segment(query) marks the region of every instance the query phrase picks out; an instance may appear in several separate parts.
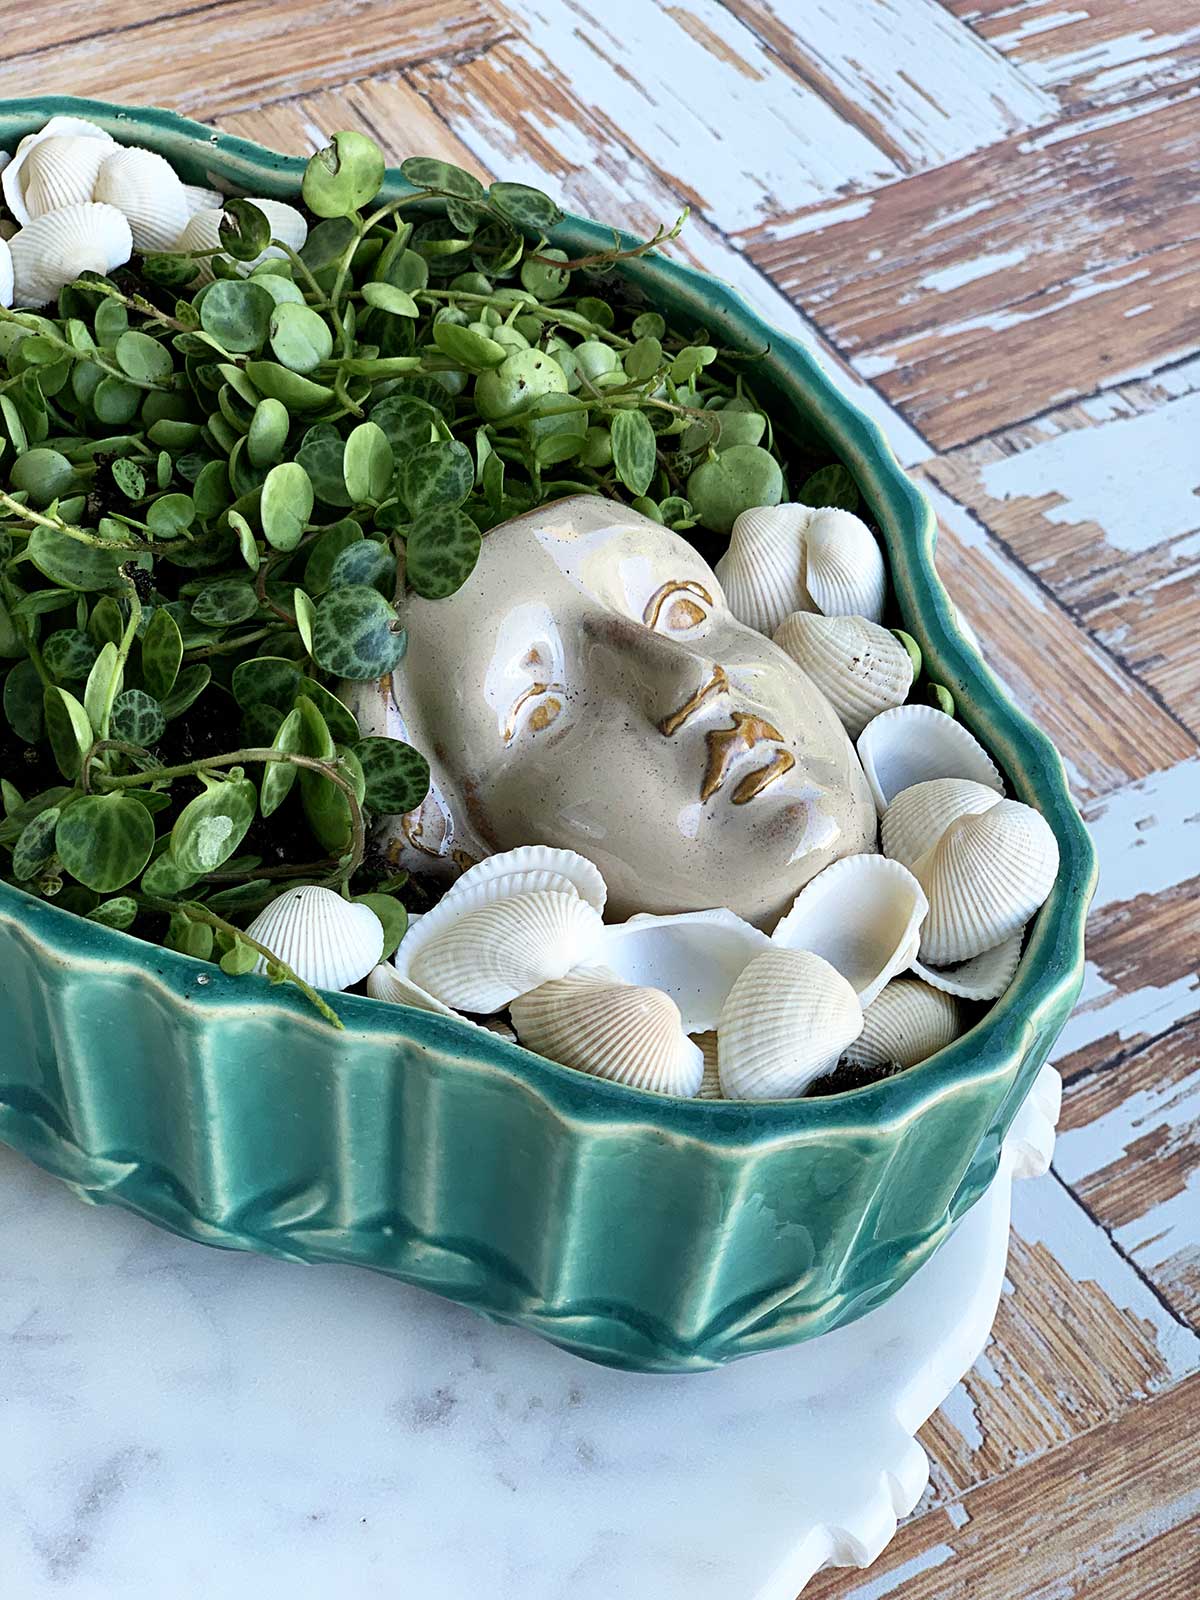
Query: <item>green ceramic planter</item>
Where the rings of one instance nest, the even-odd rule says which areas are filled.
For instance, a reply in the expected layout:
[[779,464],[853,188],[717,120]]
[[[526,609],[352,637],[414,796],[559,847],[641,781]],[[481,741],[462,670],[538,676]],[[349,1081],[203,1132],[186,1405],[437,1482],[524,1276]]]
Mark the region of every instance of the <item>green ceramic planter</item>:
[[[89,923],[0,884],[0,1136],[94,1201],[118,1203],[195,1240],[303,1260],[367,1265],[531,1329],[585,1357],[638,1370],[691,1371],[820,1334],[852,1320],[887,1298],[929,1257],[993,1177],[1003,1136],[1078,995],[1094,860],[1055,750],[1010,701],[961,631],[934,569],[934,516],[873,425],[833,384],[807,350],[765,326],[730,288],[658,257],[629,263],[628,274],[676,323],[708,325],[729,345],[761,351],[757,374],[854,472],[885,538],[900,613],[968,724],[1004,768],[1013,792],[1046,815],[1061,845],[1061,877],[1033,926],[1013,986],[971,1032],[921,1066],[860,1092],[814,1101],[749,1104],[665,1100],[574,1073],[453,1020],[348,996],[331,997],[347,1028],[336,1034],[294,996]],[[70,98],[0,102],[0,149],[60,111],[82,115],[166,155],[188,180],[289,199],[298,192],[304,164],[167,114]],[[573,255],[608,246],[610,230],[569,217],[554,239]],[[407,187],[390,173],[389,195]]]

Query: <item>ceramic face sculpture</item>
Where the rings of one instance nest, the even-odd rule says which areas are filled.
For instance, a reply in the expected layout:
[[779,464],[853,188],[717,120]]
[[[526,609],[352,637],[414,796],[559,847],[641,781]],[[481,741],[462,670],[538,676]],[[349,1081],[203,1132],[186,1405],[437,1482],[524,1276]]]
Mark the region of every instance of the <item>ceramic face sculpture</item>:
[[682,537],[609,500],[577,495],[497,526],[485,537],[479,566],[465,587],[448,600],[407,599],[408,653],[389,684],[359,686],[351,699],[363,731],[407,737],[431,758],[436,788],[419,812],[385,821],[380,840],[395,862],[420,871],[535,842],[576,849],[597,864],[609,887],[609,915],[725,907],[769,927],[808,879],[836,858],[874,848],[875,809],[862,771],[838,717],[807,676],[772,642],[732,617],[712,569]]

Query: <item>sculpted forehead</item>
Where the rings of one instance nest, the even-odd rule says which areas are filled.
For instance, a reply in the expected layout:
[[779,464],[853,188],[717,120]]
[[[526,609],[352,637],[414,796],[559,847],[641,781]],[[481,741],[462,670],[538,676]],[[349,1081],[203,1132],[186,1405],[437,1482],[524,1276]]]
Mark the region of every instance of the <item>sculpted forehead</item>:
[[498,583],[511,593],[524,584],[552,603],[569,604],[572,590],[578,604],[598,604],[648,626],[683,632],[728,609],[713,570],[684,538],[650,519],[599,497],[573,496],[513,520],[484,540],[485,572],[475,574],[489,585]]

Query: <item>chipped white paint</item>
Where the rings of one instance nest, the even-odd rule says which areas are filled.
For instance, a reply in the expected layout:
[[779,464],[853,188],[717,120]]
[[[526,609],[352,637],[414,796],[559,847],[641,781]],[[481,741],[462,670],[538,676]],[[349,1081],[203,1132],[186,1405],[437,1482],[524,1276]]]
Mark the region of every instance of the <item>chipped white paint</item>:
[[843,202],[805,212],[795,217],[765,224],[759,237],[774,242],[789,241],[802,236],[819,232],[836,224],[861,220],[869,215],[874,205],[874,196],[868,196]]
[[933,219],[924,225],[920,231],[923,236],[949,228],[959,226],[962,222],[993,208],[996,203],[994,199],[984,197],[966,205],[938,212]]
[[977,1409],[965,1382],[960,1382],[942,1404],[939,1410],[944,1419],[954,1428],[967,1448],[973,1452],[981,1449],[984,1443],[984,1437]]
[[908,1582],[922,1573],[936,1569],[954,1558],[955,1552],[952,1547],[944,1543],[939,1543],[901,1563],[887,1572],[868,1578],[841,1592],[840,1600],[883,1600],[899,1592]]
[[1110,1038],[1122,1044],[1155,1037],[1200,1011],[1200,971],[1190,973],[1162,986],[1149,985],[1123,993],[1106,980],[1091,961],[1085,963],[1084,981],[1079,1002],[1051,1051],[1051,1060],[1061,1063],[1077,1051]]
[[1094,909],[1129,901],[1141,895],[1155,895],[1200,875],[1200,755],[1130,784],[1084,807],[1083,813],[1099,857],[1100,869]]
[[1025,247],[992,253],[954,263],[947,267],[933,272],[918,280],[917,288],[943,293],[1006,270],[1025,261],[1029,252]]
[[965,1506],[960,1503],[952,1502],[947,1504],[942,1508],[947,1518],[955,1529],[960,1529],[970,1522],[970,1514]]
[[[1036,84],[1048,89],[1072,85],[1090,98],[1137,78],[1152,75],[1156,83],[1172,82],[1178,74],[1195,69],[1189,54],[1200,39],[1200,26],[1173,33],[1156,34],[1147,26],[1103,40],[1093,40],[1081,47],[1067,50],[1058,55],[1032,53],[1022,61],[1022,71]],[[1007,54],[1026,37],[1049,30],[1040,27],[1021,36],[1020,30],[991,39],[994,46]],[[1066,26],[1079,17],[1064,13],[1059,19],[1041,19],[1045,24],[1055,20]],[[1175,62],[1188,51],[1189,59]]]
[[990,497],[1007,501],[1053,493],[1058,499],[1041,512],[1048,521],[1059,524],[1096,523],[1112,548],[1125,552],[1143,551],[1200,527],[1200,395],[1191,394],[1150,411],[1130,415],[1128,405],[1115,397],[1090,405],[1090,416],[1107,421],[1107,426],[1066,428],[1018,453],[983,464],[981,483]]
[[1041,16],[1034,15],[1022,18],[1016,27],[1000,34],[992,35],[990,43],[1005,54],[1021,54],[1014,48],[1026,40],[1078,21],[1088,21],[1089,12],[1076,10],[1052,13]]
[[1014,1186],[1012,1221],[1014,1230],[1027,1245],[1043,1245],[1070,1277],[1081,1283],[1093,1282],[1114,1306],[1128,1313],[1156,1345],[1170,1381],[1176,1381],[1200,1368],[1200,1334],[1179,1325],[1072,1194],[1060,1183],[1044,1183]]

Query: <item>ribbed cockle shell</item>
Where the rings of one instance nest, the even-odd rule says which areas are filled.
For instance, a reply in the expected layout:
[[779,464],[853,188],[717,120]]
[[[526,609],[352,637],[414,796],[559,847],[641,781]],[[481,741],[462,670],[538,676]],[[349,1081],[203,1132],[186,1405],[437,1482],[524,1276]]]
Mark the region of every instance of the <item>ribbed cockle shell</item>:
[[[378,964],[384,944],[383,924],[369,906],[348,901],[332,890],[317,886],[298,886],[284,892],[255,918],[246,931],[314,988],[342,991],[365,977]],[[266,963],[260,958],[255,971],[265,971]]]
[[774,639],[828,697],[852,740],[857,738],[870,719],[904,702],[912,685],[913,669],[909,653],[892,632],[862,616],[831,616],[801,611],[790,614],[775,632]]
[[102,128],[88,120],[69,116],[55,116],[39,130],[22,138],[11,161],[1,164],[0,183],[9,212],[23,225],[50,210],[90,201],[98,167],[116,143]]
[[1002,800],[986,811],[962,816],[948,826],[936,845],[913,866],[929,901],[929,913],[922,930],[920,955],[924,962],[942,965],[965,961],[992,949],[1017,933],[1043,904],[1057,875],[1059,856],[1057,841],[1048,823],[1035,809],[1015,801]]
[[723,1007],[718,1033],[718,1055],[721,1090],[728,1099],[785,1099],[800,1096],[811,1082],[833,1069],[843,1051],[862,1031],[862,1009],[852,987],[826,960],[803,950],[773,949],[754,958],[736,981]]
[[904,977],[889,982],[865,1009],[862,1033],[844,1051],[844,1060],[859,1065],[878,1069],[894,1063],[903,1068],[909,1068],[928,1058],[953,1041],[961,1031],[960,1007],[957,999],[913,978]]
[[409,980],[457,1011],[491,1015],[548,980],[560,977],[592,956],[603,923],[597,910],[574,893],[543,890],[483,902],[461,912],[441,931],[427,935],[407,961]]
[[119,148],[105,156],[96,176],[93,199],[116,206],[129,220],[135,250],[142,253],[173,250],[190,217],[184,186],[169,162],[154,152],[139,148]]
[[805,581],[815,608],[827,616],[861,616],[878,624],[883,614],[887,587],[886,572],[883,556],[875,537],[865,522],[850,512],[834,508],[822,508],[815,513],[808,530]]
[[993,761],[978,741],[963,725],[933,705],[904,705],[880,714],[869,722],[857,742],[857,751],[881,816],[898,793],[919,783],[938,778],[967,778],[1003,793],[1004,783]]
[[812,507],[796,503],[745,510],[735,519],[727,551],[714,566],[732,612],[745,624],[771,636],[786,616],[795,610],[812,610],[812,602],[804,581],[806,534],[814,513]]
[[986,811],[999,802],[1001,796],[995,789],[970,779],[942,778],[919,783],[901,791],[891,802],[881,819],[881,843],[884,854],[910,868],[937,843],[948,826],[961,816]]
[[548,982],[512,1001],[512,1017],[519,1041],[526,1047],[566,1066],[639,1089],[693,1098],[700,1088],[703,1071],[703,1051],[685,1035],[677,1005],[661,991],[625,983],[605,967],[583,967]]
[[37,217],[13,236],[9,244],[14,274],[14,306],[37,309],[52,301],[63,287],[87,270],[104,275],[128,261],[132,253],[132,238],[128,220],[112,206],[90,202],[72,206]]
[[661,916],[641,913],[620,924],[605,926],[599,939],[596,959],[615,971],[625,981],[662,990],[676,1001],[689,1034],[716,1027],[723,1004],[734,982],[751,959],[771,945],[766,935],[726,908]]

